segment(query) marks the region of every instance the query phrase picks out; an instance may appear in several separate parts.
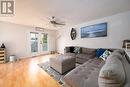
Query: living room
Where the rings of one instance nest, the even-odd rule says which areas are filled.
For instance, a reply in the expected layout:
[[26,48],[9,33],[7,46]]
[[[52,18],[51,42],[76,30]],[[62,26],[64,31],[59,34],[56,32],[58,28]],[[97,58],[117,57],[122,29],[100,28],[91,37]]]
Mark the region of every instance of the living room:
[[[103,0],[99,1],[95,0],[84,0],[80,1],[76,0],[64,0],[66,1],[60,0],[51,1],[37,0],[39,1],[30,0],[26,1],[22,0],[2,0],[0,2],[1,6],[0,21],[0,59],[0,87],[62,87],[60,86],[67,87],[130,87],[130,75],[127,73],[130,73],[129,69],[130,59],[129,60],[130,52],[129,50],[130,48],[130,0]],[[105,53],[107,53],[107,57],[103,58]]]

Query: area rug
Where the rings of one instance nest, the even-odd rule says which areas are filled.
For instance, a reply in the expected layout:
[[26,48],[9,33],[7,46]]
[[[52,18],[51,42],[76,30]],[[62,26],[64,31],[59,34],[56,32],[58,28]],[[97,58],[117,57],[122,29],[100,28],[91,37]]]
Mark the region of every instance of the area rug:
[[[66,73],[61,75],[61,74],[52,68],[50,66],[49,61],[46,62],[38,64],[39,68],[40,67],[45,71],[52,77],[57,81],[59,82],[59,84],[63,85],[64,83],[64,79],[63,78],[67,73],[71,71],[71,70],[67,72]],[[80,65],[81,64],[76,64],[76,67]]]

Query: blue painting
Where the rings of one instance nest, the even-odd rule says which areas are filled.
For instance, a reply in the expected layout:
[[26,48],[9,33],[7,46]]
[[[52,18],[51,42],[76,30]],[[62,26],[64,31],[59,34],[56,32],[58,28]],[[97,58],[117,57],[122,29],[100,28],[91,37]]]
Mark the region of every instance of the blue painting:
[[88,26],[84,27],[81,28],[81,38],[87,38],[100,37],[106,37],[107,35],[107,23],[105,22],[106,23],[102,23]]

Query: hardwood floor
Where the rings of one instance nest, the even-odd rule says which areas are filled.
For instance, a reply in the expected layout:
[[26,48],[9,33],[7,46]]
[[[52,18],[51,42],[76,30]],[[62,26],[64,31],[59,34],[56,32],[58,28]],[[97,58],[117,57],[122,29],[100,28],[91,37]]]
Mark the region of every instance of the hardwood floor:
[[43,70],[36,64],[40,63],[45,62],[48,58],[53,56],[55,55],[48,55],[44,56],[34,58],[26,59],[25,59],[18,61],[14,63],[12,63],[0,64],[0,87],[61,87],[58,83]]

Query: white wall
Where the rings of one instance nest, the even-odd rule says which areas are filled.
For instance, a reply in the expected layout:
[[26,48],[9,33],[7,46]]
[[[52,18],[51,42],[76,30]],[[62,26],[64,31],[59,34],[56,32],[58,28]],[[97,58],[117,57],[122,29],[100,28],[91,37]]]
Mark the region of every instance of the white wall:
[[[94,48],[102,48],[100,47],[109,48],[121,48],[122,46],[122,41],[125,39],[130,39],[130,11],[128,12],[122,13],[115,15],[99,19],[95,20],[85,23],[69,27],[65,29],[62,29],[57,32],[57,48],[58,52],[63,53],[64,47],[67,46],[78,46]],[[80,35],[80,29],[81,27],[95,24],[101,23],[103,22],[107,22],[108,24],[108,36],[106,37],[89,38],[82,38],[81,40]],[[70,32],[72,27],[76,28],[77,32],[77,38],[75,40],[71,40],[70,36]]]
[[[7,49],[6,48],[7,52],[7,55],[12,55],[12,54],[17,56],[18,57],[22,58],[29,57],[31,56],[30,43],[30,32],[35,32],[42,33],[34,30],[36,29],[33,27],[21,25],[9,23],[4,22],[0,22],[0,44],[5,43],[5,45]],[[49,43],[48,45],[49,51],[55,51],[56,47],[55,36],[55,31],[49,30],[44,30],[44,32],[48,33],[48,43]]]

